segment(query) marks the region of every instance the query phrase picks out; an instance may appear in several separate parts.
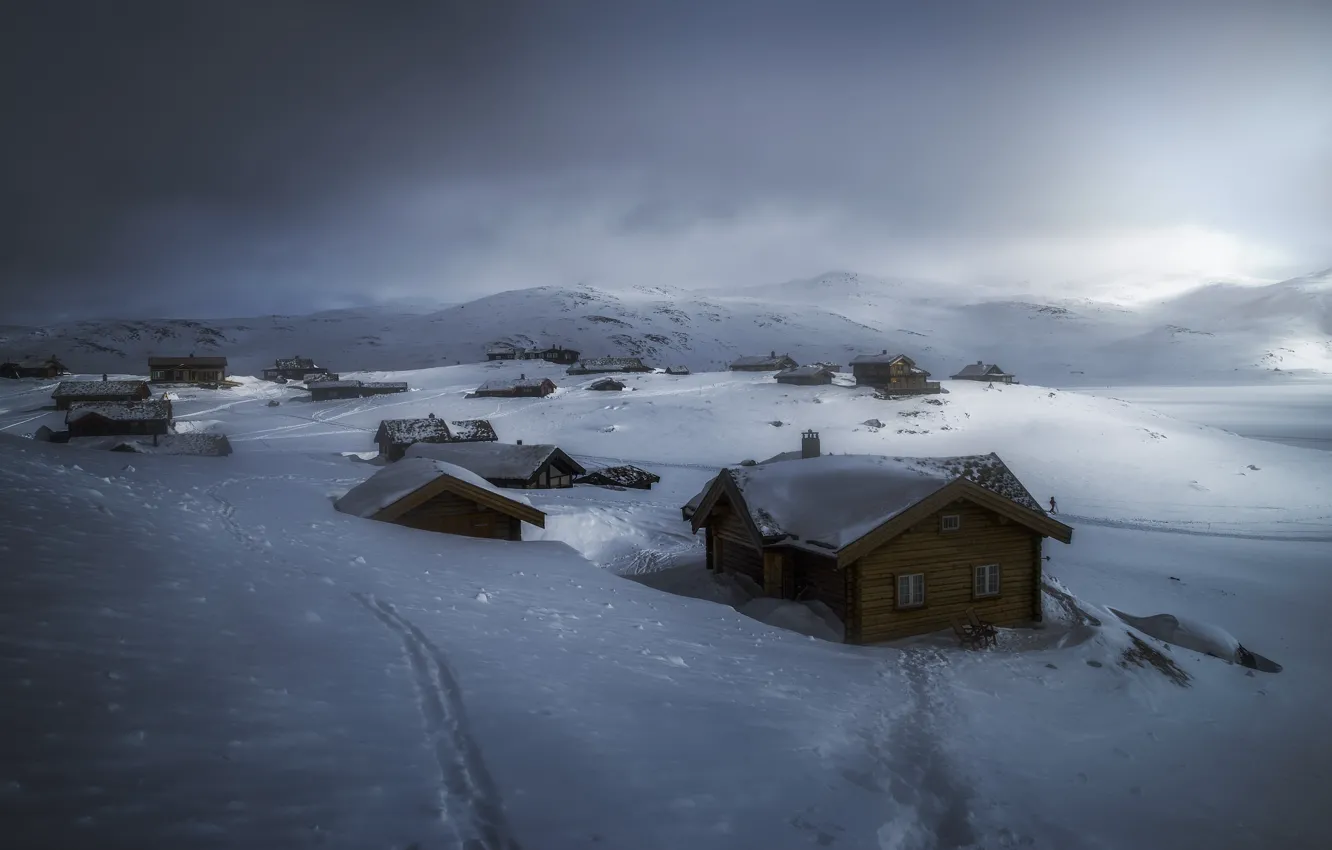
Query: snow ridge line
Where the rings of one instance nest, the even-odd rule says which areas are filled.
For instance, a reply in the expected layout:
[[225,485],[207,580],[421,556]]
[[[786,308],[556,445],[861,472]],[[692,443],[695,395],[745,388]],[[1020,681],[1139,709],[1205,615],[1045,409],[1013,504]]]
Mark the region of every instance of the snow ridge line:
[[485,767],[481,751],[469,733],[459,686],[444,655],[415,625],[398,613],[394,606],[369,594],[353,593],[353,597],[402,640],[418,693],[427,736],[431,741],[442,774],[441,817],[457,837],[461,850],[520,850],[519,844],[509,833],[500,798]]
[[1226,531],[1195,528],[1187,528],[1171,524],[1103,518],[1061,513],[1054,517],[1061,520],[1069,520],[1076,524],[1142,531],[1148,531],[1204,537],[1269,541],[1296,542],[1332,542],[1332,534],[1308,534],[1296,531],[1287,533]]

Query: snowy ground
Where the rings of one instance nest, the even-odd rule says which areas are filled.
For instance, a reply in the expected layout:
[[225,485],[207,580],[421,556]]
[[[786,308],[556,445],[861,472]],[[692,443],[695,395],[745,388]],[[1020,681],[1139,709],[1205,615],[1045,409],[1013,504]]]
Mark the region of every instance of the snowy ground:
[[[553,367],[522,363],[522,372],[552,375],[561,391],[544,400],[463,400],[465,391],[520,367],[502,363],[350,377],[410,381],[410,394],[313,405],[293,389],[246,380],[238,390],[180,390],[176,416],[228,435],[236,453],[224,458],[125,455],[20,439],[62,415],[44,409],[54,382],[0,382],[0,717],[0,792],[8,846],[699,848],[1323,847],[1321,803],[1332,791],[1332,736],[1322,718],[1332,694],[1332,634],[1321,627],[1332,591],[1332,454],[1249,440],[1109,398],[1038,388],[947,384],[949,395],[885,402],[856,389],[780,387],[761,375],[628,376],[626,393],[591,393]],[[720,464],[798,449],[801,428],[820,430],[825,451],[925,455],[997,451],[1040,499],[1053,494],[1076,531],[1073,546],[1051,545],[1049,570],[1102,624],[1005,633],[999,649],[970,653],[937,636],[881,647],[850,648],[767,626],[729,608],[730,588],[717,588],[714,603],[652,588],[696,589],[700,549],[678,512]],[[528,494],[550,517],[541,542],[469,541],[374,523],[334,512],[331,500],[376,470],[341,453],[368,450],[379,419],[430,413],[449,419],[490,418],[503,441],[556,442],[587,465],[628,459],[663,476],[652,492],[584,488]],[[1285,667],[1270,675],[1152,642],[1190,678],[1184,688],[1150,665],[1120,664],[1133,642],[1108,608],[1139,617],[1167,613],[1217,626]]]

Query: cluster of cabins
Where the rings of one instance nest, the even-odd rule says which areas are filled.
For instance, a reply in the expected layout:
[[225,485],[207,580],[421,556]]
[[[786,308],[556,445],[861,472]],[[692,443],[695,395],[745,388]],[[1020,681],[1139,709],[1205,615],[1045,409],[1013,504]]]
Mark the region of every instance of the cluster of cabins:
[[[931,373],[919,367],[913,359],[904,354],[891,354],[886,349],[877,354],[858,355],[849,362],[856,385],[874,387],[893,394],[928,394],[941,392],[941,383],[929,380]],[[729,364],[730,371],[774,372],[775,380],[780,383],[799,385],[831,384],[839,371],[838,364],[819,363],[802,366],[787,354],[778,355],[775,351],[766,356],[758,355],[741,357]],[[1015,377],[996,365],[979,362],[963,367],[952,379],[1012,383]]]
[[312,401],[346,400],[385,394],[403,393],[409,390],[407,382],[374,382],[340,378],[339,374],[317,365],[312,358],[295,356],[290,358],[277,358],[272,367],[266,367],[262,373],[264,379],[278,383],[301,382],[310,395]]

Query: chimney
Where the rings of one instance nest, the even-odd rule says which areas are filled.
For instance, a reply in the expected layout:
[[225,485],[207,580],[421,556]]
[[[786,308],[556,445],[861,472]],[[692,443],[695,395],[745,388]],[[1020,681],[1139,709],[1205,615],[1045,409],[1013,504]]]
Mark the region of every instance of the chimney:
[[770,352],[770,357],[771,359],[775,359],[775,350]]
[[432,412],[428,414],[428,418],[431,419],[435,419],[436,415]]
[[818,432],[811,430],[802,432],[802,459],[813,458],[819,457],[821,453],[820,440]]
[[887,354],[887,350],[886,349],[882,351],[882,355],[886,355]]
[[525,380],[525,375],[524,373],[520,373],[520,380]]
[[984,365],[983,361],[977,361],[977,365],[979,366],[983,366]]
[[520,445],[519,446],[523,445],[523,441],[521,439],[517,439],[519,440],[516,440],[516,445]]

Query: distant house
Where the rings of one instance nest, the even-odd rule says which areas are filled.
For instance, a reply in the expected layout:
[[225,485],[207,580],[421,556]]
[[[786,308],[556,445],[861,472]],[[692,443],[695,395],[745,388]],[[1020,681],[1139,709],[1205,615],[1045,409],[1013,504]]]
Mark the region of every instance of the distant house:
[[[292,357],[293,358],[279,359],[275,360],[275,366],[263,369],[263,376],[265,380],[274,381],[279,378],[292,381],[308,380],[309,375],[328,375],[328,370],[318,367],[312,358]],[[336,375],[329,379],[336,379]]]
[[143,401],[75,402],[69,407],[65,420],[70,438],[100,436],[143,435],[164,435],[169,433],[172,417],[172,407],[170,401],[159,399],[151,399]]
[[409,386],[407,382],[360,382],[361,392],[362,397],[374,395],[386,394],[403,393],[409,391]]
[[128,402],[148,399],[151,394],[148,384],[143,381],[62,381],[52,394],[57,410],[68,410],[75,402]]
[[300,379],[303,383],[309,384],[313,382],[328,381],[336,381],[340,380],[340,374],[326,371],[324,372],[316,372],[304,374]]
[[604,378],[596,381],[588,386],[588,390],[599,391],[621,391],[625,389],[625,383],[612,378]]
[[315,402],[359,398],[382,394],[402,393],[409,391],[409,385],[405,382],[364,382],[357,380],[325,380],[306,383],[306,389],[311,393],[311,400]]
[[677,366],[669,366],[665,369],[665,373],[669,375],[683,376],[692,374],[690,370],[687,366],[679,365]]
[[432,444],[418,443],[407,450],[406,458],[423,457],[448,462],[469,470],[498,487],[525,489],[550,489],[572,487],[574,477],[586,474],[586,470],[556,446],[491,443],[460,443]]
[[787,355],[776,355],[775,351],[766,356],[743,356],[732,362],[728,368],[732,371],[778,371],[796,368],[799,364],[793,359]]
[[941,389],[940,383],[928,381],[930,373],[918,367],[912,359],[903,354],[889,354],[886,349],[879,355],[860,355],[852,359],[850,364],[858,385],[872,386],[896,393],[913,394],[938,393]]
[[621,465],[595,470],[575,479],[574,483],[579,484],[647,490],[660,481],[660,476],[632,465]]
[[18,379],[25,378],[52,379],[70,372],[57,357],[52,356],[44,360],[30,358],[18,361],[8,361],[0,364],[0,378]]
[[497,434],[489,421],[485,419],[473,419],[469,420],[457,420],[450,422],[452,437],[452,442],[493,442],[498,440]]
[[645,365],[639,357],[599,357],[579,360],[567,369],[567,374],[574,375],[605,373],[649,373],[653,371],[651,367]]
[[500,343],[488,346],[485,353],[488,361],[505,360],[512,360],[517,358],[517,350],[514,346]]
[[422,530],[479,538],[520,541],[523,521],[543,528],[545,515],[520,498],[502,493],[475,474],[455,465],[426,458],[410,457],[384,468],[334,502],[335,509],[346,514]]
[[390,461],[396,461],[403,457],[408,447],[418,442],[437,443],[451,441],[452,435],[446,423],[432,413],[424,418],[382,420],[374,436],[374,442],[378,445],[380,456]]
[[223,357],[148,357],[150,380],[155,383],[217,383],[225,380],[227,372],[227,359]]
[[987,364],[982,361],[978,361],[973,364],[969,364],[957,373],[950,377],[954,380],[968,380],[984,382],[997,382],[1007,384],[1013,383],[1015,376],[1006,372],[996,364]]
[[1022,484],[995,454],[938,458],[901,458],[855,455],[820,456],[720,470],[688,519],[694,531],[705,528],[708,569],[748,576],[773,597],[823,602],[841,618],[848,643],[871,643],[947,629],[970,610],[999,627],[1042,619],[1042,542],[1047,536],[1069,544],[1073,529],[1047,516]]
[[556,346],[547,348],[531,349],[524,353],[525,359],[540,359],[551,363],[567,365],[572,364],[578,361],[580,353],[575,350]]
[[540,378],[528,379],[523,374],[517,379],[502,379],[487,381],[477,388],[469,397],[493,397],[500,398],[543,397],[549,395],[557,389],[556,385],[548,378]]
[[775,376],[776,381],[783,384],[802,385],[823,385],[830,384],[834,376],[832,370],[819,366],[800,366],[778,372]]

